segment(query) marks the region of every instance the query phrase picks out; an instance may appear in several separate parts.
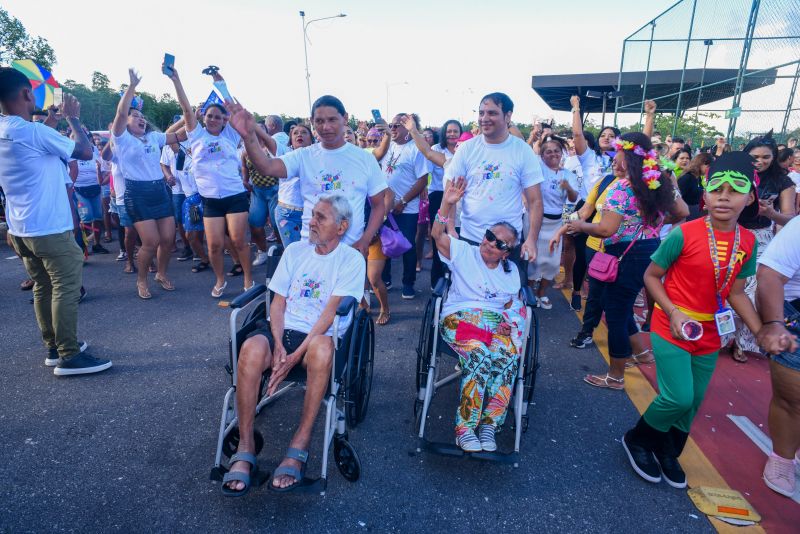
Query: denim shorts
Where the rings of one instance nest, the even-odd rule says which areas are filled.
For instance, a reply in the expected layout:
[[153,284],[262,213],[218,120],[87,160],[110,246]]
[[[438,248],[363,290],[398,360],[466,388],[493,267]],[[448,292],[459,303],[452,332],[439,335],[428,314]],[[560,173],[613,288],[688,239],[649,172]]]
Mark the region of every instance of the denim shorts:
[[133,221],[129,215],[126,206],[123,204],[115,204],[115,211],[118,215],[121,227],[130,228],[134,227]]
[[182,224],[182,208],[183,204],[186,199],[186,195],[182,193],[176,193],[172,192],[172,199],[173,211],[176,224]]
[[247,196],[247,192],[240,193],[221,198],[213,198],[201,197],[203,206],[204,216],[209,218],[224,217],[228,214],[237,213],[244,213],[248,212],[249,206],[249,201]]
[[254,186],[251,198],[248,221],[250,226],[257,228],[265,227],[268,216],[272,224],[275,222],[274,215],[278,200],[278,185],[265,187]]
[[88,224],[94,221],[103,219],[101,196],[101,189],[99,185],[93,185],[86,187],[75,187],[74,189],[77,212],[82,223]]
[[302,210],[293,210],[279,205],[275,209],[275,219],[277,226],[277,230],[284,247],[301,239],[302,219]]
[[[800,338],[800,314],[797,310],[798,303],[797,300],[792,303],[786,302],[784,306],[784,313],[787,321],[789,333],[793,335],[797,338]],[[776,363],[793,370],[800,372],[800,347],[794,352],[783,352],[777,355],[771,356],[772,360]]]
[[110,184],[105,184],[107,185],[101,185],[101,192],[102,198],[110,198],[111,194],[111,191]]
[[127,213],[133,222],[139,222],[147,220],[157,220],[174,216],[169,187],[164,179],[150,181],[126,180],[126,187],[124,200]]
[[[204,231],[203,214],[203,206],[202,197],[196,192],[195,194],[191,195],[183,202],[182,209],[182,219],[185,232]],[[200,219],[197,223],[192,222],[190,214],[193,206],[198,206]]]

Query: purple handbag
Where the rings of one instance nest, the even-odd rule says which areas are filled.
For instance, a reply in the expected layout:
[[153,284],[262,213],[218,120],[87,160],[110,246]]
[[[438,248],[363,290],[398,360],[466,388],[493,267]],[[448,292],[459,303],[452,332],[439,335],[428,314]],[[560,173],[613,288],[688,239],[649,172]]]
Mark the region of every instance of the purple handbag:
[[384,224],[380,230],[381,245],[383,254],[390,258],[395,258],[401,256],[412,248],[411,244],[401,232],[398,227],[391,212],[388,216],[388,221],[389,225]]

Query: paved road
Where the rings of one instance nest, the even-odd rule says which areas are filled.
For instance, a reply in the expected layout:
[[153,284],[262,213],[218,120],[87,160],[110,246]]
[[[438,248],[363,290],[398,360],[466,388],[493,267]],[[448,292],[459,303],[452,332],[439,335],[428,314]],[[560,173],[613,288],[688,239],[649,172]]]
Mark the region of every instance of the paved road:
[[[0,446],[4,457],[0,469],[0,532],[189,531],[385,531],[412,532],[462,529],[478,531],[619,532],[711,532],[711,525],[695,510],[685,493],[665,485],[647,485],[632,473],[619,443],[620,436],[637,418],[636,410],[623,393],[591,389],[579,380],[586,371],[602,368],[598,351],[568,349],[566,341],[576,331],[577,319],[558,295],[551,311],[541,312],[542,363],[529,430],[523,437],[520,467],[416,454],[411,426],[417,330],[427,291],[412,301],[401,301],[397,290],[392,291],[392,325],[378,329],[374,383],[368,419],[350,436],[364,463],[361,481],[351,485],[332,466],[327,495],[275,495],[262,486],[243,499],[225,499],[207,476],[212,465],[221,400],[229,381],[222,367],[227,360],[226,312],[208,296],[213,280],[211,273],[190,274],[188,264],[173,261],[170,272],[179,290],[169,294],[153,286],[154,299],[147,302],[136,299],[134,281],[111,256],[93,256],[83,272],[89,295],[80,308],[80,336],[91,342],[93,354],[113,358],[114,368],[97,376],[57,378],[43,364],[44,355],[28,294],[16,289],[25,272],[20,261],[5,259],[13,254],[4,243],[0,248]],[[260,455],[261,465],[270,470],[278,463],[298,418],[301,393],[292,393],[256,422],[269,441]],[[455,392],[438,396],[431,427],[445,440],[451,435]],[[312,451],[309,475],[319,471],[319,439]],[[428,270],[421,273],[417,288],[428,287]]]

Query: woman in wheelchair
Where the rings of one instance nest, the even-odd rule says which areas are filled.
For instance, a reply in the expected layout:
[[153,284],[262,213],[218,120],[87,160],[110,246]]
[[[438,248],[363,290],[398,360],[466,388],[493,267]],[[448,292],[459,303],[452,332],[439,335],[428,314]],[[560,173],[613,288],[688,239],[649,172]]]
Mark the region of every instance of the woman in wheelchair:
[[463,374],[459,407],[456,416],[456,444],[466,452],[496,451],[495,431],[505,418],[519,364],[519,354],[524,334],[525,307],[517,297],[520,290],[520,281],[516,266],[507,260],[511,250],[518,242],[517,230],[508,222],[500,222],[488,229],[480,245],[476,246],[451,238],[444,232],[448,221],[445,215],[463,197],[466,183],[463,177],[449,183],[433,225],[432,236],[442,259],[452,272],[452,282],[446,299],[442,306],[441,332],[443,338],[458,355]]
[[[222,490],[226,495],[239,496],[247,492],[257,471],[253,425],[262,376],[268,373],[267,395],[273,394],[292,369],[301,363],[307,374],[305,398],[299,426],[291,441],[283,462],[273,473],[270,489],[287,491],[301,484],[303,480],[313,425],[329,383],[334,352],[332,326],[339,300],[347,296],[361,299],[366,271],[364,258],[357,250],[339,242],[349,228],[352,212],[349,202],[342,194],[321,197],[312,211],[308,241],[302,240],[291,244],[285,249],[268,288],[275,293],[270,306],[269,322],[252,332],[242,346],[237,366],[238,376],[236,399],[238,408],[240,441],[237,452],[231,459],[230,471],[224,475]],[[346,331],[348,324],[340,322],[341,332]]]

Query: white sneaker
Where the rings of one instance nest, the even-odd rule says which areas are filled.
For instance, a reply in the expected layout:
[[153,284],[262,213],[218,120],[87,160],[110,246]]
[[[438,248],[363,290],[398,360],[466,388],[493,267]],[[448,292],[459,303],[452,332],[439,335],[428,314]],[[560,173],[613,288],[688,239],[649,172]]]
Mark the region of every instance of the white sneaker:
[[456,443],[464,452],[480,452],[482,449],[481,443],[475,433],[472,429],[468,429],[468,430],[456,438]]
[[259,266],[267,262],[268,258],[267,252],[263,252],[259,251],[256,254],[255,260],[253,261],[252,266]]
[[495,438],[496,426],[485,424],[479,427],[478,434],[480,443],[483,451],[493,452],[497,450],[497,447]]
[[539,297],[538,302],[538,307],[544,309],[544,310],[548,310],[552,309],[552,304],[549,298],[545,296],[541,297]]

